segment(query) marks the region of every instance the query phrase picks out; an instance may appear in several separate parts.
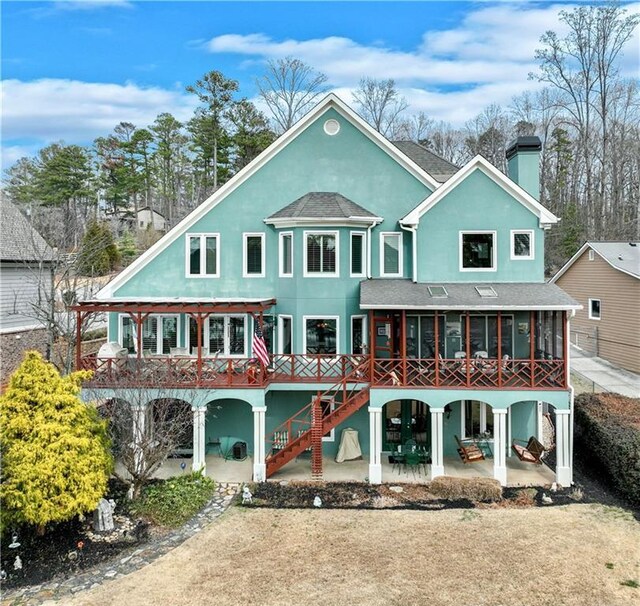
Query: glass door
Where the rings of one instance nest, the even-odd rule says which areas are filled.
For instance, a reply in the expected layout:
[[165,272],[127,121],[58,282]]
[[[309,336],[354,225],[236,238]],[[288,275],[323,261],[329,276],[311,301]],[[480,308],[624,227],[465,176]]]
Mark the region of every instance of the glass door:
[[410,440],[414,440],[416,445],[428,448],[430,443],[430,416],[428,406],[425,402],[413,400],[397,400],[389,402],[385,405],[383,447],[386,451],[397,450],[399,446],[404,445]]

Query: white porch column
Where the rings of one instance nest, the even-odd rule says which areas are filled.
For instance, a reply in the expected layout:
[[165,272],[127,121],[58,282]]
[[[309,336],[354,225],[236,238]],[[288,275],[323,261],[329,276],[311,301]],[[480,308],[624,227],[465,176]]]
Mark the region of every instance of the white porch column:
[[543,431],[543,401],[537,401],[536,406],[537,421],[536,422],[536,437],[541,444],[545,443],[544,442]]
[[431,457],[432,461],[431,468],[431,479],[444,475],[443,446],[443,423],[444,407],[440,408],[430,407],[431,421]]
[[193,418],[193,447],[192,470],[195,472],[200,472],[204,475],[206,472],[206,463],[205,456],[206,452],[205,435],[205,427],[207,407],[206,406],[192,406]]
[[507,443],[507,429],[506,425],[507,413],[507,408],[503,409],[493,408],[494,420],[494,478],[498,480],[502,486],[507,485],[506,453]]
[[372,484],[380,484],[382,480],[381,453],[382,449],[382,409],[378,408],[368,407],[369,415],[369,419],[370,437],[369,441],[370,447],[369,482]]
[[262,482],[266,481],[266,456],[265,452],[266,432],[265,426],[266,406],[257,407],[253,406],[254,434],[254,447],[253,482]]
[[136,404],[131,405],[133,426],[133,448],[134,466],[138,473],[141,473],[144,465],[144,447],[143,447],[145,435],[146,409],[146,405]]
[[570,446],[570,423],[571,419],[570,410],[561,410],[555,409],[556,427],[556,482],[564,487],[569,487],[572,483],[572,466]]

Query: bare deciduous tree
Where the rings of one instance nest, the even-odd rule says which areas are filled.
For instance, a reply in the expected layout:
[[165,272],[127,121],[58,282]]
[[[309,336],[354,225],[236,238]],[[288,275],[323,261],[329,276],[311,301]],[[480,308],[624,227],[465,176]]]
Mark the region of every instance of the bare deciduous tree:
[[180,390],[163,389],[158,381],[158,385],[145,388],[128,388],[118,389],[118,394],[116,398],[101,401],[99,393],[91,394],[98,402],[97,406],[100,413],[109,423],[108,430],[116,463],[115,476],[130,486],[130,496],[137,497],[145,483],[149,481],[162,464],[172,453],[181,448],[191,448],[193,432],[193,419],[192,406],[200,404],[211,395],[201,390]]
[[267,72],[256,81],[260,96],[266,104],[272,116],[277,131],[282,132],[287,130],[310,109],[320,95],[326,93],[327,76],[298,59],[291,57],[275,60],[270,60],[267,65]]
[[402,114],[408,107],[406,99],[399,94],[393,79],[379,80],[372,78],[364,78],[360,80],[358,89],[352,93],[353,100],[358,107],[363,118],[374,128],[384,136],[388,136],[392,132],[399,121]]

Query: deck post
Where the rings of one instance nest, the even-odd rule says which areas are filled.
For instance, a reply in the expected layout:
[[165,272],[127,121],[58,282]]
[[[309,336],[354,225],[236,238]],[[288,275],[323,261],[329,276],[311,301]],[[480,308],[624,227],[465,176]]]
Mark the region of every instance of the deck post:
[[438,312],[436,309],[434,312],[434,333],[435,345],[434,349],[435,367],[435,387],[439,387],[439,365],[440,361],[439,338],[439,317]]
[[568,409],[555,409],[556,429],[556,482],[564,487],[569,487],[572,483],[572,469],[570,447],[570,429],[571,411]]
[[192,470],[204,474],[206,473],[206,461],[205,456],[206,452],[205,433],[205,428],[207,407],[206,404],[202,406],[193,405],[191,409],[193,413],[193,447]]
[[431,421],[431,457],[432,461],[431,468],[431,479],[445,475],[443,459],[443,425],[444,407],[440,408],[430,407]]
[[[266,449],[265,445],[266,441],[265,423],[266,413],[266,406],[255,406],[252,408],[253,414],[254,438],[254,445],[253,482],[262,482],[266,481]],[[289,435],[289,441],[293,437]]]
[[382,483],[382,470],[381,461],[382,439],[382,409],[371,407],[368,407],[369,415],[370,442],[369,482],[372,484],[378,484]]
[[83,320],[83,315],[81,311],[76,311],[76,370],[81,370],[81,331]]
[[506,455],[507,443],[507,432],[506,421],[508,409],[503,409],[493,408],[494,422],[494,478],[499,481],[501,485],[505,486],[507,482]]
[[406,309],[401,311],[400,348],[401,363],[402,377],[402,385],[407,387],[407,371],[406,338]]
[[497,315],[497,373],[498,387],[501,388],[502,386],[502,363],[503,365],[502,356],[502,317],[501,310],[497,310]]

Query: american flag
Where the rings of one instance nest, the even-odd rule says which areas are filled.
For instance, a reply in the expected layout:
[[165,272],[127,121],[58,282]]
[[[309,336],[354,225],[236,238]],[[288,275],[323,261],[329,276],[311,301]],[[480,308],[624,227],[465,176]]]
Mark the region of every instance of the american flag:
[[254,356],[256,356],[265,367],[269,366],[270,360],[262,331],[258,322],[256,320],[253,339],[252,348]]

